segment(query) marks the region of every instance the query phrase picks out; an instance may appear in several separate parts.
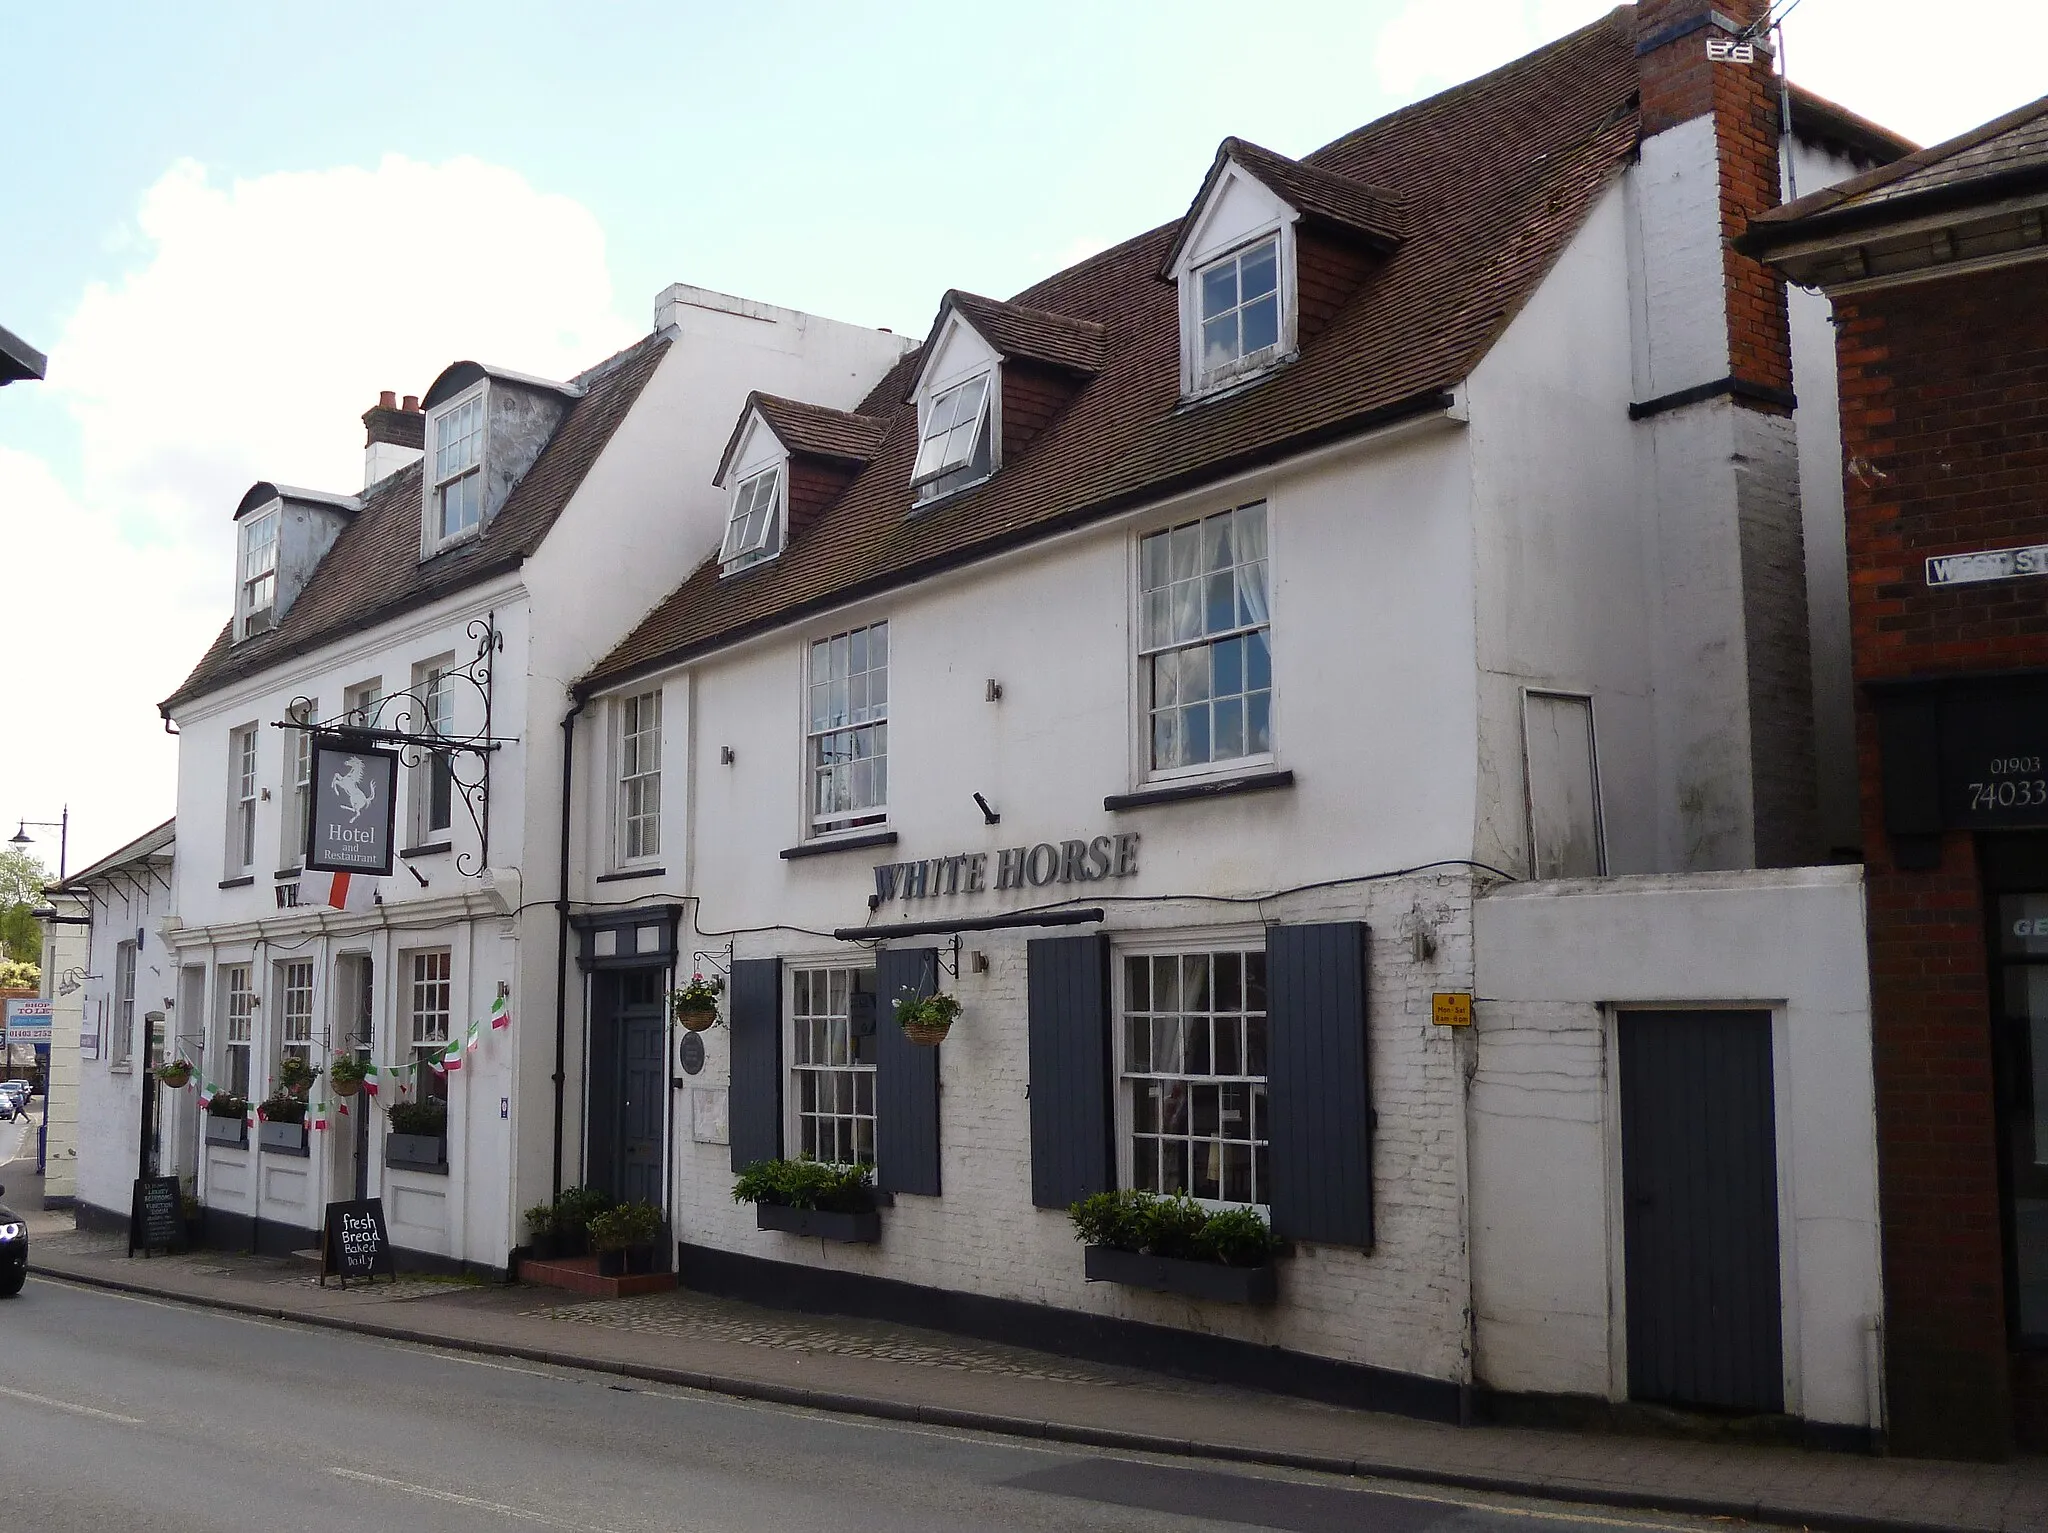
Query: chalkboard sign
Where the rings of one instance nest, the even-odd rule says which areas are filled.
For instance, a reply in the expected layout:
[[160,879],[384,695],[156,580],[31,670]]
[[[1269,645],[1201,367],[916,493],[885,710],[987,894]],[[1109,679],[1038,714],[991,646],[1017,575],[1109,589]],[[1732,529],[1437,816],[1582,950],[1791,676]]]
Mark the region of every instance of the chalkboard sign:
[[139,1249],[147,1256],[159,1249],[167,1251],[184,1243],[186,1236],[180,1183],[176,1177],[136,1178],[133,1187],[128,1254],[131,1258]]
[[370,1280],[380,1273],[396,1281],[395,1268],[380,1198],[357,1201],[329,1203],[326,1208],[322,1246],[321,1286],[330,1275],[338,1278],[345,1289],[348,1279]]

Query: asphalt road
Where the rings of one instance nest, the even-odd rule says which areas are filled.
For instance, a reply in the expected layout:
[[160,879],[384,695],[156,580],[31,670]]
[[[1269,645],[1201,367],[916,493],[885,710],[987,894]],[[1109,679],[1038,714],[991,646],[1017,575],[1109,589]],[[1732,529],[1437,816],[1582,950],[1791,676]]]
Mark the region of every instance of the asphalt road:
[[1101,1529],[1118,1533],[1241,1527],[1363,1533],[1569,1533],[1574,1529],[1689,1528],[1705,1524],[1614,1515],[1309,1476],[1227,1470],[761,1406],[680,1391],[626,1386],[598,1375],[491,1361],[33,1280],[20,1298],[0,1302],[0,1483],[24,1520],[49,1533],[174,1529],[206,1533],[428,1529],[452,1532],[553,1529],[574,1533],[723,1533],[727,1530]]

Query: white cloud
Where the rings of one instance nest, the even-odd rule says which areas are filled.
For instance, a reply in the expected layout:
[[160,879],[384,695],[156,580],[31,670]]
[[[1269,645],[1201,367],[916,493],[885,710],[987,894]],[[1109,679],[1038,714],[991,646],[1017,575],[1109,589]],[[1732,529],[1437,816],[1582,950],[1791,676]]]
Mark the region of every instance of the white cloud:
[[232,511],[248,484],[263,478],[349,493],[362,483],[362,415],[383,388],[420,394],[448,362],[468,357],[564,378],[628,343],[641,328],[615,312],[601,227],[578,202],[537,191],[515,172],[463,157],[435,166],[392,155],[377,164],[218,182],[194,162],[178,162],[140,199],[133,268],[114,281],[92,283],[50,351],[50,381],[42,386],[68,411],[77,428],[81,482],[68,484],[48,456],[0,451],[0,557],[10,570],[9,624],[73,681],[48,698],[36,746],[0,753],[0,814],[43,816],[70,802],[79,853],[97,856],[147,827],[172,807],[174,751],[155,712],[224,622],[231,589]]

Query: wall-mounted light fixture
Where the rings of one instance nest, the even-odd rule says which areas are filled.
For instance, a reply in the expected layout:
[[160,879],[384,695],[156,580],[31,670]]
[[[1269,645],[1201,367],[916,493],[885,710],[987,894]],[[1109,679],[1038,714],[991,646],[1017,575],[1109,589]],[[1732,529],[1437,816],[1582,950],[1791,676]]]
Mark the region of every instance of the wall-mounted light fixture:
[[720,746],[720,764],[729,766],[734,764],[736,760],[736,753],[730,745]]
[[1003,688],[1000,682],[991,678],[985,682],[985,701],[992,703],[1001,702],[1003,695]]
[[986,824],[993,825],[1000,823],[1000,815],[980,792],[975,792],[973,797],[982,814]]

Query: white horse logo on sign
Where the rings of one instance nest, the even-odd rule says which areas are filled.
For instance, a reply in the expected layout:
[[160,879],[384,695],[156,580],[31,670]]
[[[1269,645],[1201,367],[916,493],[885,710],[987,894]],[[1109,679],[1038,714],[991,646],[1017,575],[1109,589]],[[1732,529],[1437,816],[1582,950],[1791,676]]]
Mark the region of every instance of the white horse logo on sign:
[[351,756],[345,758],[343,769],[332,776],[331,786],[349,811],[352,824],[359,822],[361,814],[369,807],[375,796],[374,784],[368,780],[365,764],[361,757]]

